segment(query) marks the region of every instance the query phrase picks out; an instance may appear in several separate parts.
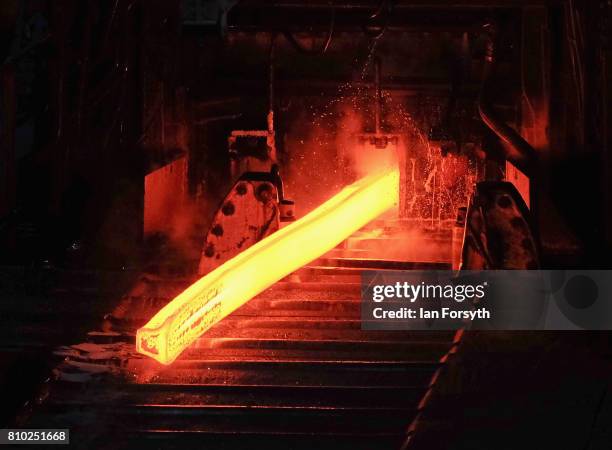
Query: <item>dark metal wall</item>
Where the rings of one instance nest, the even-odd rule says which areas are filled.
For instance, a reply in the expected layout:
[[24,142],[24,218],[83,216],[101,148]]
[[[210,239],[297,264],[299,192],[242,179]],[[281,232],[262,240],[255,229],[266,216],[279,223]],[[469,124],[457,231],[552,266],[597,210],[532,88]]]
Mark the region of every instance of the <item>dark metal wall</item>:
[[[115,263],[126,264],[140,239],[142,200],[142,158],[140,145],[142,109],[142,69],[140,60],[142,40],[142,9],[139,2],[66,1],[22,1],[16,5],[14,19],[5,29],[12,37],[12,44],[4,55],[3,70],[14,74],[15,86],[5,86],[4,92],[16,92],[16,123],[14,151],[18,155],[13,166],[17,197],[4,204],[4,224],[9,232],[3,245],[11,249],[15,258],[51,258],[67,250],[84,251],[108,263],[116,256]],[[3,116],[9,121],[10,112],[5,108]]]

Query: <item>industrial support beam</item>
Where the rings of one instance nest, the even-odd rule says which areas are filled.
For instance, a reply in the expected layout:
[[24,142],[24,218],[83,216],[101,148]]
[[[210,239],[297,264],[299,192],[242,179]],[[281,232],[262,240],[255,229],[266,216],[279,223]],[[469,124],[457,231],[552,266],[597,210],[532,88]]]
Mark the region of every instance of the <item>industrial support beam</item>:
[[142,328],[137,331],[136,342],[137,351],[151,357],[164,364],[170,364],[190,345],[212,326],[276,282],[329,251],[366,224],[397,204],[399,195],[399,173],[397,169],[366,177],[349,186],[310,213],[259,242],[203,277],[180,294],[163,308]]
[[16,103],[15,74],[13,66],[9,64],[5,64],[0,69],[0,91],[2,94],[2,107],[1,111],[4,121],[0,134],[0,218],[5,215],[9,214],[15,205],[16,185],[15,137],[16,121]]

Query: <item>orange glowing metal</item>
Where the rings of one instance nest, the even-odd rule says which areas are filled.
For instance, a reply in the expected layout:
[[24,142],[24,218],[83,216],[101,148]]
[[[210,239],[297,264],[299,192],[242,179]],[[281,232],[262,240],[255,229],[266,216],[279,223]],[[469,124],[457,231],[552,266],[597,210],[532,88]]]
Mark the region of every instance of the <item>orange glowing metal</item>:
[[192,343],[213,325],[279,280],[334,248],[342,241],[387,210],[397,204],[399,174],[397,169],[380,174],[368,176],[349,186],[316,209],[299,220],[283,228],[254,245],[200,279],[165,306],[142,328],[137,331],[136,343],[138,352],[151,357],[164,364],[170,364]]

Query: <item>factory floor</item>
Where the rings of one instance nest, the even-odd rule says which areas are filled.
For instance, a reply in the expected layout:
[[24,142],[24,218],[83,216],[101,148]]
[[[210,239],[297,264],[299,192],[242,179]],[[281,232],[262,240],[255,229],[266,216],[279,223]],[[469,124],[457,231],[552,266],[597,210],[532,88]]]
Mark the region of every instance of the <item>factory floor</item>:
[[[612,441],[612,339],[610,333],[590,333],[465,332],[455,354],[449,358],[430,394],[421,404],[422,410],[411,426],[407,418],[407,449],[537,448],[610,450]],[[135,313],[128,308],[124,312],[117,300],[143,282],[139,271],[44,270],[34,271],[16,267],[1,267],[0,275],[0,389],[7,394],[1,411],[0,426],[12,426],[25,419],[39,403],[44,403],[46,381],[57,376],[54,370],[66,356],[66,351],[57,351],[60,347],[88,341],[99,342],[113,335],[104,331],[103,317],[112,311],[115,318]],[[336,250],[338,258],[352,257],[359,253],[361,244],[371,245],[374,236],[360,236],[346,248]],[[325,275],[324,268],[302,270],[304,276]],[[167,285],[158,293],[160,298],[171,297],[174,286]],[[76,373],[73,382],[85,383],[82,373],[88,373],[86,369],[81,373]],[[159,280],[150,277],[144,284],[156,284]],[[279,306],[294,308],[294,303]],[[98,329],[100,334],[90,332]]]
[[109,305],[125,291],[133,281],[136,273],[127,271],[68,270],[51,267],[40,268],[0,265],[0,392],[4,393],[0,412],[0,428],[14,425],[17,414],[26,413],[30,405],[37,397],[38,391],[45,381],[53,376],[52,370],[61,360],[60,356],[54,355],[54,350],[60,346],[85,339],[88,331],[98,326],[101,317],[108,311]]
[[469,449],[491,448],[504,449],[608,450],[612,448],[612,332],[474,332],[465,332],[460,347],[440,378],[439,388],[435,390],[415,429],[409,448],[414,450]]

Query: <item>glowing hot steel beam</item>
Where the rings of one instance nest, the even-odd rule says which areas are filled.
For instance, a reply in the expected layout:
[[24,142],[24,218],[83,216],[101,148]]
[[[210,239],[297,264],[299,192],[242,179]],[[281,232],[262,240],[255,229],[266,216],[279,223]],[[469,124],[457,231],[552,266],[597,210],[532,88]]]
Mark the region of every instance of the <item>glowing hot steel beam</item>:
[[160,310],[145,326],[137,331],[136,345],[139,352],[151,357],[164,364],[172,363],[180,353],[212,326],[274,283],[329,251],[355,232],[393,206],[398,203],[398,171],[394,170],[364,178],[346,188],[306,216],[262,240],[197,281]]

